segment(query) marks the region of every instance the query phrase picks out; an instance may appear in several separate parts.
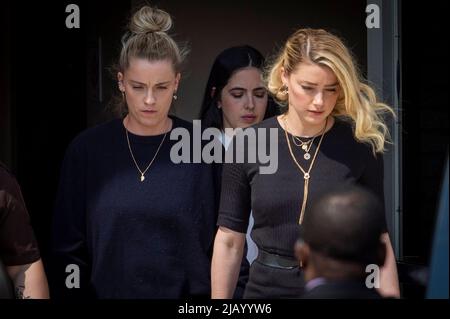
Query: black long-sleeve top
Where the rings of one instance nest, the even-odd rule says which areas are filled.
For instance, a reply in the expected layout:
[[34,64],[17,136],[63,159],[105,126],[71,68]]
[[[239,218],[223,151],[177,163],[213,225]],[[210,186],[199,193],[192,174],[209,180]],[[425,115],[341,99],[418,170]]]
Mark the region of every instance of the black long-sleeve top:
[[[55,254],[53,270],[56,274],[57,297],[80,297],[93,296],[103,298],[178,298],[197,296],[209,297],[210,291],[210,260],[218,208],[217,179],[214,165],[187,163],[174,164],[170,157],[170,150],[177,141],[171,141],[168,134],[154,162],[145,175],[145,180],[141,183],[140,175],[131,158],[122,121],[117,119],[82,132],[69,146],[63,164],[54,217],[54,248]],[[132,150],[141,170],[147,166],[161,142],[163,135],[151,136],[139,136],[129,133]],[[65,273],[65,266],[73,263],[81,268],[81,288],[65,288],[65,278],[72,273]],[[183,127],[192,135],[192,124],[173,117],[173,129]]]

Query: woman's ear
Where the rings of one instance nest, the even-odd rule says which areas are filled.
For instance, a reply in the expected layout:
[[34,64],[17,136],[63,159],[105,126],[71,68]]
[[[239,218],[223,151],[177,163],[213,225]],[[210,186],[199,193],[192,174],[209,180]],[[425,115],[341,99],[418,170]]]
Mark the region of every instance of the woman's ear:
[[281,67],[280,70],[281,79],[284,86],[287,86],[288,80],[288,76],[286,72],[284,67]]
[[123,92],[125,91],[125,88],[123,84],[123,74],[120,72],[118,72],[117,75],[118,82],[118,86],[120,91]]
[[181,73],[177,73],[175,80],[175,93],[178,89],[179,84],[181,77]]
[[[216,93],[217,90],[216,87],[212,87],[211,90],[211,91],[210,95],[213,100]],[[220,96],[216,99],[217,103],[216,107],[219,109],[223,108],[222,107],[221,100],[220,101]]]

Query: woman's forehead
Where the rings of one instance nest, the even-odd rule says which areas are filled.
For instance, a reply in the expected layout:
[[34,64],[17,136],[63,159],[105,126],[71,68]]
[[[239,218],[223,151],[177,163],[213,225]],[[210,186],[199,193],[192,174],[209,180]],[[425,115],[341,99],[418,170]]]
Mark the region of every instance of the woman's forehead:
[[237,70],[232,76],[231,76],[228,82],[228,85],[238,85],[244,87],[257,85],[259,86],[262,82],[262,72],[258,68],[252,67],[248,67]]
[[160,82],[166,80],[172,80],[176,75],[172,64],[170,60],[159,60],[151,61],[147,59],[139,58],[132,58],[127,69],[125,71],[126,75],[133,78],[133,80],[146,83],[149,82]]
[[303,63],[299,63],[291,74],[295,79],[313,84],[328,86],[335,85],[338,83],[337,78],[332,69],[325,65],[321,65],[313,63],[307,63],[301,62]]

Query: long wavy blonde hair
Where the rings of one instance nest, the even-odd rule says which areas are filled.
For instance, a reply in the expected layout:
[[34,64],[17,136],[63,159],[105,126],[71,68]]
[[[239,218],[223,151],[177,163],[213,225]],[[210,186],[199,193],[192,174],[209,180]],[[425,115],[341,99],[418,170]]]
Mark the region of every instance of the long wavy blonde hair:
[[282,105],[288,105],[288,94],[283,93],[284,88],[281,77],[281,71],[283,67],[288,76],[295,70],[299,63],[306,62],[329,67],[334,73],[338,80],[340,87],[340,94],[331,115],[349,118],[354,124],[354,135],[357,140],[371,145],[374,153],[384,153],[385,142],[390,142],[389,131],[382,114],[389,113],[396,117],[393,109],[387,105],[378,101],[374,90],[366,84],[356,66],[353,56],[341,40],[336,36],[322,29],[311,29],[305,28],[297,31],[289,37],[281,51],[274,60],[267,73],[267,84],[270,92],[278,103]]

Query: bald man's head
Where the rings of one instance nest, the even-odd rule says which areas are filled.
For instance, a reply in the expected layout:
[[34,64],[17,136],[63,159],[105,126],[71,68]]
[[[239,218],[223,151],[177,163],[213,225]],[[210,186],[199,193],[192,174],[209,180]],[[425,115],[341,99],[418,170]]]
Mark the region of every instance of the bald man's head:
[[375,195],[360,187],[352,186],[329,191],[311,205],[310,209],[306,212],[301,229],[302,240],[309,245],[310,249],[329,257],[340,260],[357,262],[363,264],[380,263],[380,252],[381,235],[385,230],[385,219],[382,205]]

